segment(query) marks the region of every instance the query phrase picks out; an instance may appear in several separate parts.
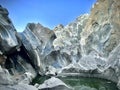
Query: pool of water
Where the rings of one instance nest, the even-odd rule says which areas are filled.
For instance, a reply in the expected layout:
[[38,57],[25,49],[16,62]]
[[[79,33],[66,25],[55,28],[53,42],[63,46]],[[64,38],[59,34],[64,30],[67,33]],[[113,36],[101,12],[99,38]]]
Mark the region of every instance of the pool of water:
[[[116,85],[116,84],[110,81],[102,79],[95,78],[91,78],[79,77],[59,77],[59,79],[60,79],[69,86],[74,88],[74,90],[119,90]],[[43,77],[39,76],[35,78],[32,83],[34,85],[36,83],[42,84],[43,82],[49,78],[50,77]]]

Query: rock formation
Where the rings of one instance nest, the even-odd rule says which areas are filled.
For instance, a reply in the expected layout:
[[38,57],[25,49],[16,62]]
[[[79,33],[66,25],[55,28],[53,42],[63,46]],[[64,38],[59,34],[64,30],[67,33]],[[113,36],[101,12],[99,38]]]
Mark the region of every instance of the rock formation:
[[119,44],[120,37],[119,36],[120,32],[119,31],[120,25],[119,21],[120,21],[119,15],[120,17],[120,10],[119,12],[120,6],[119,8],[120,2],[117,0],[98,0],[98,1],[93,7],[91,11],[91,13],[85,28],[84,27],[84,31],[81,34],[82,37],[81,42],[84,42],[85,53],[88,54],[92,51],[93,51],[93,50],[97,52],[103,57],[107,58],[112,50]]
[[51,55],[54,53],[54,49],[52,44],[54,39],[56,38],[56,37],[53,31],[45,27],[44,27],[40,24],[29,23],[26,27],[26,28],[22,34],[21,33],[21,37],[23,45],[27,51],[28,54],[32,60],[31,61],[34,65],[36,69],[37,69],[40,74],[44,73],[45,71],[45,67],[47,67],[46,65],[51,62],[53,57],[55,56]]
[[38,89],[41,90],[48,90],[46,89],[53,90],[73,90],[71,87],[67,86],[64,82],[57,78],[53,77],[49,79],[44,82],[43,84],[39,85]]
[[[101,78],[105,78],[113,81],[118,82],[119,78],[119,75],[116,74],[119,73],[119,64],[118,66],[119,60],[119,51],[118,46],[119,48],[119,43],[120,37],[119,39],[120,30],[119,32],[120,25],[119,20],[120,22],[120,11],[119,9],[120,1],[116,0],[98,0],[96,4],[93,7],[90,15],[83,15],[77,18],[77,20],[66,26],[64,28],[60,26],[56,27],[54,31],[56,35],[57,38],[55,39],[53,43],[55,50],[60,50],[61,55],[63,53],[64,53],[68,55],[70,59],[71,63],[65,67],[62,68],[62,72],[66,73],[80,73],[91,72],[93,73],[92,76],[97,76],[98,78],[98,74]],[[112,75],[108,77],[108,75]],[[116,55],[118,56],[113,56]],[[67,61],[68,63],[68,58]]]
[[[54,30],[50,30],[50,29],[45,27],[38,23],[39,24],[32,23],[28,23],[25,30],[21,33],[17,33],[16,30],[8,16],[8,11],[0,5],[0,79],[3,81],[0,81],[0,87],[4,90],[8,87],[8,90],[13,90],[17,87],[21,88],[24,90],[24,86],[27,82],[28,85],[34,77],[38,74],[43,75],[47,74],[60,75],[58,76],[65,75],[65,76],[78,75],[88,77],[94,77],[106,79],[116,82],[119,89],[120,89],[120,36],[120,0],[98,0],[93,7],[90,14],[85,14],[80,16],[74,21],[66,26],[64,26],[61,24],[54,28]],[[37,88],[33,87],[34,89],[37,90]],[[28,90],[32,90],[30,89],[28,88]]]
[[4,7],[3,9],[0,5],[0,50],[1,54],[5,53],[3,54],[9,54],[16,50],[18,49],[16,48],[18,48],[20,44],[18,36],[16,31],[11,21],[8,17],[8,12]]
[[[26,86],[26,89],[29,90],[34,90],[29,88],[31,87],[32,89],[32,86],[29,87],[29,85],[23,85],[29,83],[30,83],[32,79],[36,76],[36,73],[33,67],[30,63],[29,58],[25,52],[25,51],[24,47],[23,47],[19,36],[11,21],[8,16],[8,11],[4,8],[1,5],[0,8],[0,90],[24,90]],[[13,86],[14,85],[16,86]]]

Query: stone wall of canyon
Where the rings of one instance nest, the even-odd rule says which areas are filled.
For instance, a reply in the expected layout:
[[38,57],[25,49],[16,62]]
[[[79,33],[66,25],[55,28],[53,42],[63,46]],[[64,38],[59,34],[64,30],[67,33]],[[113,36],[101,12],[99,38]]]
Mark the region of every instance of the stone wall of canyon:
[[65,26],[61,24],[55,27],[54,30],[50,30],[49,28],[45,27],[38,23],[37,24],[33,23],[28,23],[25,30],[21,33],[18,33],[15,28],[8,16],[8,11],[0,5],[0,87],[4,90],[18,90],[16,87],[20,88],[19,90],[24,90],[26,86],[27,90],[38,90],[34,86],[28,85],[37,74],[44,75],[64,75],[68,76],[75,75],[94,77],[106,79],[110,80],[117,83],[118,88],[120,88],[120,31],[120,0],[98,0],[92,8],[90,14],[86,14],[79,16],[76,20]]

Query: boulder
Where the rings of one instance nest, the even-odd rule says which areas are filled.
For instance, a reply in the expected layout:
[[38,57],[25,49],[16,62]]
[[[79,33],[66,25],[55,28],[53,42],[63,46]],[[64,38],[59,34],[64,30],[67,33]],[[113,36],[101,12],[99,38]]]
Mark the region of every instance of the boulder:
[[[52,43],[55,38],[55,36],[54,32],[47,28],[42,26],[42,25],[38,23],[38,24],[33,23],[29,23],[26,27],[26,28],[22,34],[21,35],[22,42],[24,46],[27,51],[28,54],[32,61],[31,61],[34,65],[36,69],[37,69],[40,74],[43,73],[44,73],[46,65],[45,61],[46,62],[49,62],[49,60],[52,60],[53,56],[52,58],[50,54],[54,51]],[[45,60],[47,59],[48,61]]]
[[[97,0],[97,1],[91,10],[91,14],[86,14],[79,16],[76,20],[65,26],[61,25],[56,26],[54,30],[50,30],[50,29],[41,25],[42,24],[28,23],[24,31],[18,35],[11,21],[8,16],[8,11],[0,5],[0,66],[1,64],[0,71],[0,85],[8,85],[8,87],[2,86],[3,90],[7,88],[11,90],[17,87],[21,88],[24,87],[19,85],[17,86],[11,86],[10,83],[14,84],[16,82],[20,84],[24,83],[29,84],[34,77],[36,76],[36,72],[42,75],[46,74],[47,75],[54,75],[58,74],[58,75],[63,73],[71,75],[76,73],[81,75],[102,78],[110,80],[116,82],[118,87],[120,88],[120,36],[120,0]],[[49,89],[53,90],[57,89],[58,90],[61,88],[67,90],[71,89],[65,84],[57,78],[51,78],[38,87],[41,90]],[[14,78],[15,82],[14,81],[12,78]]]
[[47,90],[45,89],[54,90],[73,90],[71,87],[67,86],[64,82],[57,78],[53,77],[45,81],[44,82],[43,84],[39,85],[38,89],[41,90]]
[[1,6],[0,7],[0,52],[3,54],[8,54],[12,53],[19,48],[20,44],[19,36],[18,36],[17,32],[12,23],[8,16],[9,13],[8,13],[7,9],[6,9]]
[[3,69],[0,65],[0,85],[9,85],[14,84],[14,80],[10,74],[9,73],[7,69]]
[[[8,9],[6,9],[1,6],[0,7],[0,66],[1,70],[0,73],[0,77],[1,79],[0,84],[13,84],[14,82],[18,83],[24,81],[28,81],[24,83],[30,83],[32,79],[36,76],[36,73],[34,69],[29,60],[27,53],[26,54],[25,50],[22,45],[21,42],[19,35],[16,30],[13,24],[8,15],[9,15],[8,11],[6,10]],[[32,75],[30,75],[31,72]],[[25,74],[28,73],[29,73],[29,74]]]

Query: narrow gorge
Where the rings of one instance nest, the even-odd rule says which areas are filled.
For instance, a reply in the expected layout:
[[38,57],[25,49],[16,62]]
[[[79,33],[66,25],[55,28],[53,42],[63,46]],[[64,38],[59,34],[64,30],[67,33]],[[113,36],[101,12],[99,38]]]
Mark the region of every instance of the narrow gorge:
[[[76,20],[65,26],[61,24],[55,27],[53,31],[48,28],[43,26],[39,23],[28,23],[24,31],[19,33],[16,29],[8,15],[10,15],[6,8],[0,6],[0,90],[74,90],[73,88],[65,84],[59,77],[69,77],[92,78],[103,79],[111,81],[116,85],[118,89],[113,90],[119,90],[120,88],[120,31],[120,0],[98,0],[93,6],[91,10],[90,14],[85,14],[80,16],[76,18]],[[36,76],[44,77],[45,76],[52,77],[45,80],[45,82],[39,85],[38,84],[32,85],[31,83]],[[84,89],[84,90],[98,90],[96,89],[90,89]],[[100,90],[108,90],[106,89],[97,89]],[[62,89],[61,88],[56,86],[62,86]],[[75,89],[76,90],[83,90],[83,89]]]

